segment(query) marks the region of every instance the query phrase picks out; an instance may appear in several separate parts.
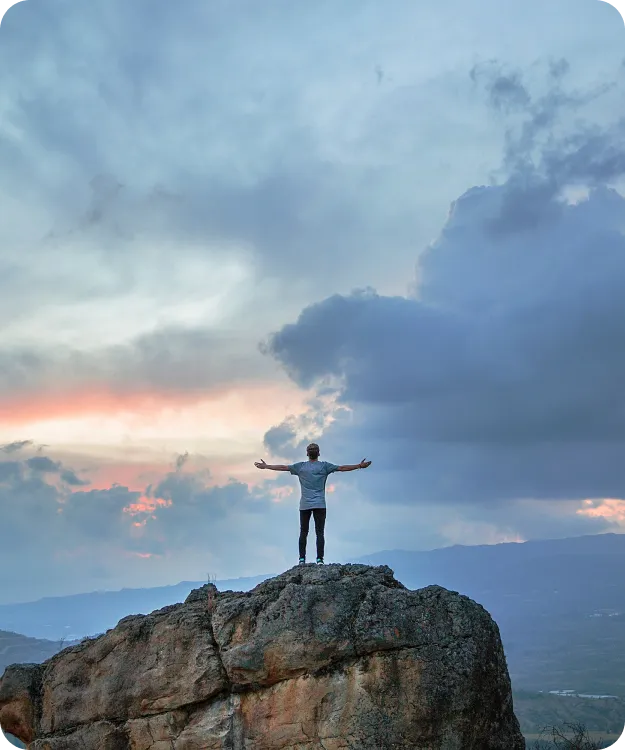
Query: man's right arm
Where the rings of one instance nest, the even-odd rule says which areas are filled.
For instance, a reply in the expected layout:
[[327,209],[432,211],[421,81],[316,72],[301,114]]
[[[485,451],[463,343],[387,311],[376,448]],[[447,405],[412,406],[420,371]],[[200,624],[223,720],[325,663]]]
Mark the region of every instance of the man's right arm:
[[291,466],[287,465],[270,465],[266,463],[264,459],[258,462],[255,462],[255,466],[260,469],[270,469],[276,471],[291,471]]

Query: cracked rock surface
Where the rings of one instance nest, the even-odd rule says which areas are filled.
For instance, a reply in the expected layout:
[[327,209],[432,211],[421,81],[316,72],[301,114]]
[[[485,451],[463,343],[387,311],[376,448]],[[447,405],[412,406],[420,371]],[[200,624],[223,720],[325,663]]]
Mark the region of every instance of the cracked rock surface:
[[396,581],[390,568],[361,565],[309,565],[292,569],[245,592],[219,592],[210,584],[191,592],[184,603],[169,606],[149,614],[126,617],[105,634],[68,648],[41,665],[10,665],[0,680],[0,725],[36,750],[522,750],[526,746],[513,710],[509,675],[497,626],[485,609],[468,598],[434,585],[412,592]]

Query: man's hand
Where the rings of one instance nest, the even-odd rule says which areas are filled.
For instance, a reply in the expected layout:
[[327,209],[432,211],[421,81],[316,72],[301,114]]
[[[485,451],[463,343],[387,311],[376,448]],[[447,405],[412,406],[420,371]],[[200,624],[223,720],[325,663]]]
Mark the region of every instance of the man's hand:
[[366,461],[366,459],[364,459],[360,462],[359,467],[362,468],[366,468],[371,465],[371,461]]
[[255,466],[260,469],[264,469],[268,468],[268,466],[264,460],[264,459],[260,461],[262,462],[255,462]]

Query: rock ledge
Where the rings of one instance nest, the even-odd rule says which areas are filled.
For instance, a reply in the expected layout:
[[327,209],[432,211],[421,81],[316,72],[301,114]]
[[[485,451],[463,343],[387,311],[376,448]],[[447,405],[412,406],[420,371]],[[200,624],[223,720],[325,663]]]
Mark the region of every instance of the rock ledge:
[[10,665],[0,680],[0,721],[2,728],[28,743],[32,750],[434,750],[524,750],[525,744],[513,710],[509,675],[497,626],[485,609],[466,597],[434,585],[412,592],[395,579],[391,568],[360,565],[311,565],[294,568],[245,592],[219,592],[210,583],[191,592],[185,601],[148,614],[125,617],[107,633],[66,649],[40,665]]

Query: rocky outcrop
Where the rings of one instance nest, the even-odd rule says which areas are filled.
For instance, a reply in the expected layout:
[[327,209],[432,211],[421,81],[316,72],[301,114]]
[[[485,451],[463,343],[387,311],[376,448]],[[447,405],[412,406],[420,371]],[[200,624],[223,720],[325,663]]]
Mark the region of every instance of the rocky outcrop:
[[525,745],[513,710],[510,682],[498,628],[488,613],[471,599],[435,586],[411,592],[395,579],[390,568],[359,565],[308,565],[290,570],[257,586],[250,592],[218,592],[212,584],[192,591],[183,604],[169,606],[148,615],[126,617],[107,633],[62,651],[41,665],[11,665],[0,680],[0,724],[35,750],[388,750],[521,750]]

